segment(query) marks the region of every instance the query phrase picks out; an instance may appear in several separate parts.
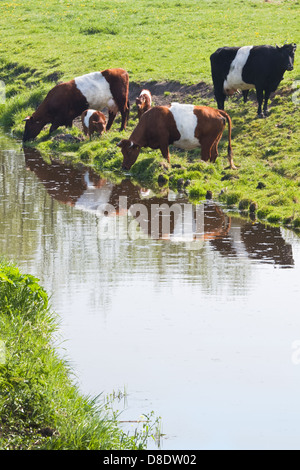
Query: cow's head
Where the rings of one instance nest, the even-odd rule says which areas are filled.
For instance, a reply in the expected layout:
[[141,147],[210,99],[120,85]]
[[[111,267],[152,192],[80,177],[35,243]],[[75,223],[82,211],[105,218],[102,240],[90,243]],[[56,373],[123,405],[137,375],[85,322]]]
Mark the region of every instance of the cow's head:
[[143,96],[138,96],[140,97],[136,97],[136,105],[138,105],[138,106],[145,102],[145,97]]
[[95,131],[97,131],[101,136],[102,134],[102,133],[106,131],[106,119],[104,114],[99,111],[96,112],[91,115],[90,120],[90,122]]
[[296,49],[296,44],[285,44],[284,46],[280,47],[276,46],[277,49],[280,53],[282,60],[282,64],[285,70],[289,71],[293,70],[294,62],[294,56]]
[[38,120],[32,116],[29,116],[24,119],[25,123],[26,121],[23,137],[23,142],[33,139],[40,133],[44,126],[44,123]]
[[137,97],[136,98],[136,105],[139,107],[141,107],[146,104],[146,99],[145,95],[141,95]]
[[126,139],[123,139],[117,144],[121,149],[123,156],[123,160],[122,169],[127,170],[129,170],[136,161],[141,149],[141,147],[130,140]]
[[106,130],[106,122],[102,120],[98,121],[94,121],[93,124],[96,130],[99,134],[100,135],[102,135]]

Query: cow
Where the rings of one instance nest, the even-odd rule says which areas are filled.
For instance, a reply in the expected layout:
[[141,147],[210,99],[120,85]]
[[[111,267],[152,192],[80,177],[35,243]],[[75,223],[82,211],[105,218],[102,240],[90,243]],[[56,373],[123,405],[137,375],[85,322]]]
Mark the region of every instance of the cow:
[[120,112],[122,117],[121,130],[125,129],[129,114],[129,80],[128,73],[123,69],[118,68],[116,69],[108,69],[101,72],[94,72],[77,77],[70,81],[58,84],[50,90],[43,101],[32,115],[27,117],[23,137],[23,142],[33,139],[38,135],[46,124],[51,123],[49,134],[56,130],[59,126],[72,126],[73,119],[81,115],[83,111],[89,108],[100,110],[107,107],[109,117],[106,130],[109,130],[116,116],[117,112]]
[[81,118],[82,125],[83,129],[85,135],[90,137],[90,140],[93,133],[96,132],[101,136],[104,131],[105,133],[106,127],[106,120],[105,116],[102,112],[94,110],[95,109],[87,109],[82,113]]
[[153,149],[160,149],[163,157],[170,163],[169,149],[169,145],[172,144],[177,147],[188,150],[201,146],[201,160],[215,162],[218,154],[218,143],[222,136],[227,120],[228,126],[228,157],[230,168],[235,169],[233,162],[231,143],[231,132],[232,126],[230,117],[224,111],[205,106],[197,106],[186,104],[172,103],[171,106],[159,106],[153,107],[142,115],[139,122],[128,139],[123,139],[117,144],[121,149],[123,156],[123,161],[122,168],[126,170],[130,170],[131,166],[135,163],[142,147],[149,147]]
[[136,99],[136,103],[138,110],[138,119],[140,119],[141,115],[151,108],[152,104],[152,98],[151,94],[149,90],[143,89],[140,94]]
[[[223,47],[218,49],[210,56],[212,80],[213,80],[215,98],[219,109],[224,110],[224,103],[227,96],[231,96],[238,90],[242,90],[244,102],[246,103],[248,97],[249,89],[256,88],[258,106],[257,113],[258,117],[262,118],[268,116],[268,102],[271,92],[274,92],[283,78],[284,72],[293,70],[294,56],[296,48],[296,44],[286,44],[281,47],[278,46],[274,47],[269,45],[234,47]],[[262,105],[264,99],[263,112]]]

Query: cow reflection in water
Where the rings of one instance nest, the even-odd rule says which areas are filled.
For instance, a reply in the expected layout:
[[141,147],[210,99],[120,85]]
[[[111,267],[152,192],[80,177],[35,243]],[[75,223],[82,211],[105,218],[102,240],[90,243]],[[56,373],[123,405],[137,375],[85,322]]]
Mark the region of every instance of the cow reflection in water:
[[[153,194],[151,190],[141,188],[128,179],[124,179],[120,184],[116,185],[105,179],[83,166],[75,167],[64,165],[58,162],[46,163],[35,149],[24,148],[25,158],[27,168],[35,173],[47,190],[51,197],[62,203],[73,206],[77,209],[94,213],[100,219],[105,218],[108,225],[119,224],[120,218],[124,218],[124,223],[134,218],[140,223],[141,215],[136,206],[141,204],[148,219],[139,225],[140,231],[139,238],[155,238],[177,242],[193,242],[198,239],[203,243],[208,243],[223,256],[247,258],[289,267],[294,265],[292,246],[284,241],[280,228],[269,227],[259,223],[253,223],[246,220],[229,216],[222,211],[220,207],[212,202],[208,202],[194,207],[189,204],[187,198],[164,189],[160,195]],[[184,221],[184,208],[185,204],[193,208],[189,214],[193,217],[190,224]],[[153,222],[152,211],[155,204],[160,210],[162,206],[167,210],[155,212],[159,220],[155,219],[156,230],[151,226]],[[200,231],[197,222],[197,208],[202,207],[202,215]],[[120,204],[120,196],[125,196],[126,204]],[[168,217],[167,224],[163,223],[163,217]]]

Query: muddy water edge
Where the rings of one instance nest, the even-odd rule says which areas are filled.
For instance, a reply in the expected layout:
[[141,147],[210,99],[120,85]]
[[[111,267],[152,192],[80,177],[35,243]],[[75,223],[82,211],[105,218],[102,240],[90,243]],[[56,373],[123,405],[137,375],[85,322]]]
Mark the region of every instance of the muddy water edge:
[[[117,185],[82,166],[76,168],[55,162],[46,163],[36,151],[22,149],[20,143],[0,136],[0,254],[15,262],[22,271],[37,276],[51,297],[52,306],[61,318],[60,332],[64,341],[58,348],[69,358],[82,391],[93,396],[115,393],[123,398],[113,406],[121,411],[120,420],[131,422],[152,411],[162,418],[161,449],[299,449],[300,330],[299,297],[300,243],[297,235],[290,231],[234,217],[212,202],[206,202],[190,209],[186,195],[163,190],[158,194],[136,185],[127,177]],[[165,216],[151,218],[153,207],[162,206],[166,209]],[[153,441],[148,447],[158,448]]]

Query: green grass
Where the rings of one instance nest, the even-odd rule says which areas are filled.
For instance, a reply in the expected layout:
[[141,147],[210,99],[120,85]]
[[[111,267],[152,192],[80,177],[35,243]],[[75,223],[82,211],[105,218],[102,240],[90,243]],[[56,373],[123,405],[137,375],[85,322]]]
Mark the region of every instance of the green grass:
[[[192,0],[151,1],[113,0],[90,1],[78,0],[41,2],[36,0],[0,2],[1,48],[0,78],[6,85],[7,104],[0,106],[0,124],[20,138],[24,127],[22,119],[31,114],[50,88],[59,80],[66,80],[91,71],[114,67],[123,67],[128,70],[131,83],[158,81],[175,81],[185,84],[207,83],[211,90],[209,95],[187,94],[182,101],[216,107],[212,91],[209,57],[219,46],[230,45],[261,44],[282,45],[285,41],[299,43],[298,13],[299,0],[265,2],[261,0],[240,1]],[[236,172],[226,171],[226,131],[219,147],[220,155],[215,165],[205,165],[199,159],[199,151],[183,152],[171,148],[172,162],[181,167],[165,169],[159,151],[143,150],[131,173],[135,179],[155,187],[160,173],[165,173],[167,183],[174,189],[179,178],[190,179],[189,196],[196,201],[206,196],[207,190],[212,191],[214,199],[227,205],[239,207],[241,201],[248,200],[257,204],[257,217],[270,222],[277,222],[297,228],[300,220],[299,125],[299,90],[295,89],[299,84],[300,70],[297,50],[294,71],[287,72],[271,104],[271,116],[265,120],[256,120],[255,94],[245,106],[239,97],[232,98],[224,104],[233,121],[233,148],[235,164],[239,167]],[[116,144],[121,138],[127,138],[137,123],[134,105],[127,131],[120,133],[115,122],[111,131],[100,139],[70,144],[49,139],[45,130],[33,144],[45,155],[55,151],[62,160],[82,161],[100,171],[110,171],[113,177],[121,178],[121,153]],[[78,138],[80,131],[74,127],[71,133]],[[168,99],[171,93],[166,89],[163,96]]]
[[[183,83],[196,83],[201,80],[210,82],[209,55],[218,47],[225,45],[256,44],[270,44],[297,41],[299,1],[292,0],[276,1],[267,3],[262,0],[250,0],[245,3],[240,0],[219,1],[215,0],[89,0],[51,0],[44,2],[37,0],[12,0],[0,2],[1,47],[3,59],[8,63],[16,63],[35,71],[30,77],[30,82],[41,80],[57,71],[61,78],[72,78],[77,74],[119,66],[126,68],[135,82],[152,78],[156,80],[177,80]],[[29,72],[24,70],[23,75]]]
[[57,328],[57,318],[49,309],[47,295],[35,277],[23,274],[14,266],[0,261],[0,407],[1,411],[0,422],[0,449],[28,450],[32,449],[61,450],[140,449],[144,448],[156,424],[147,422],[140,431],[131,436],[122,431],[118,423],[117,416],[110,407],[89,397],[83,397],[73,383],[74,379],[67,363],[56,354],[53,344]]

